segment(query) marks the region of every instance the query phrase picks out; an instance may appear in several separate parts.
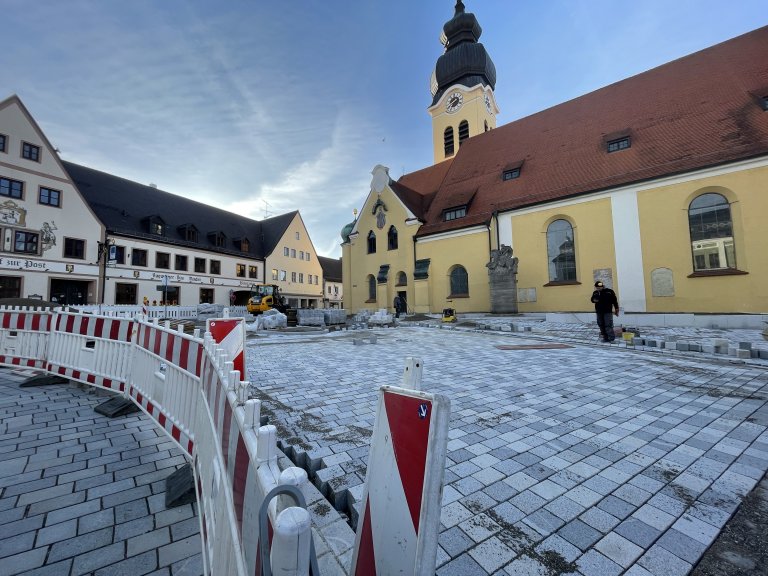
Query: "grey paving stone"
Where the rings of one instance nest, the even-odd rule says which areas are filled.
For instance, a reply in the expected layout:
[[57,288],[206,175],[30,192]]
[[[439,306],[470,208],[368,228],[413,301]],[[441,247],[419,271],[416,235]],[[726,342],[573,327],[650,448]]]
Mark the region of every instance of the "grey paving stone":
[[468,553],[463,553],[438,569],[436,573],[437,576],[466,576],[470,574],[482,574],[486,572],[481,567]]
[[592,549],[577,559],[576,563],[581,574],[585,576],[618,576],[623,571],[622,567],[609,559],[597,551]]
[[115,524],[114,509],[108,509],[81,516],[76,519],[78,524],[77,534],[79,535],[101,529]]
[[129,557],[137,555],[149,550],[164,546],[171,542],[169,527],[164,527],[155,530],[149,531],[139,535],[130,538],[127,542],[127,556]]
[[10,536],[0,540],[0,558],[4,558],[26,552],[33,548],[36,532],[32,530],[27,532]]
[[111,527],[107,527],[100,530],[54,543],[51,547],[48,557],[48,561],[56,561],[76,556],[112,543],[112,539],[113,531]]
[[609,495],[597,504],[597,507],[617,518],[623,519],[630,515],[636,508],[635,506],[623,500],[612,495]]
[[659,545],[654,545],[642,556],[638,562],[641,566],[645,568],[655,576],[686,576],[692,568],[691,564],[686,562]]
[[11,568],[8,573],[13,574],[18,574],[27,571],[39,568],[44,564],[48,550],[47,547],[40,547],[11,556],[5,557],[0,562],[0,566]]
[[453,527],[439,534],[439,545],[452,557],[456,557],[470,548],[475,545],[475,542],[470,538],[458,527]]
[[173,576],[203,576],[202,559],[201,553],[196,554],[196,555],[180,560],[172,565],[172,572]]
[[[77,534],[77,519],[74,518],[69,520],[40,529],[37,533],[35,546],[38,547],[68,539]],[[41,520],[42,523],[42,515]]]
[[135,576],[142,576],[151,572],[157,568],[157,555],[153,550],[140,555],[135,556],[100,569],[95,572],[95,576],[124,576],[128,575]]
[[649,525],[634,517],[630,517],[617,526],[614,531],[635,544],[644,548],[649,547],[660,535],[661,531]]
[[563,526],[558,532],[560,536],[581,550],[585,551],[595,544],[599,539],[603,537],[603,533],[586,524],[579,519],[575,519]]
[[[49,512],[46,517],[46,526],[48,526],[81,516],[87,515],[100,510],[100,504],[98,500],[91,500],[74,505],[56,509]],[[82,492],[80,494],[84,497],[86,493]]]
[[30,531],[39,529],[43,524],[44,517],[41,515],[26,518],[0,525],[0,543],[4,539]]
[[171,534],[173,541],[176,541],[187,537],[199,533],[200,527],[199,519],[196,516],[171,525]]
[[[60,576],[69,574],[72,563],[72,559],[68,559],[63,561],[51,564],[46,564],[26,572],[20,573],[19,576]],[[47,548],[39,548],[34,551],[39,554],[43,551],[47,551]]]
[[78,576],[89,573],[103,567],[116,563],[124,558],[124,546],[123,542],[113,544],[97,549],[78,556],[73,559],[72,576]]
[[163,546],[158,549],[158,559],[160,567],[171,565],[200,553],[200,538],[196,535]]

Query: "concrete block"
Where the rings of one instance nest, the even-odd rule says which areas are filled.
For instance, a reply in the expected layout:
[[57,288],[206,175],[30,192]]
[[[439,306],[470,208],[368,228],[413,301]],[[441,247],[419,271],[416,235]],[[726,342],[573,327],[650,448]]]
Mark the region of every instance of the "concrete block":
[[716,352],[716,347],[713,345],[709,345],[705,344],[701,346],[702,350],[700,350],[704,353],[711,354],[715,354]]
[[758,351],[758,356],[761,360],[762,359],[768,360],[768,350],[761,349],[759,350]]
[[660,347],[664,347],[669,350],[677,350],[678,348],[678,342],[668,342],[664,343],[661,343],[665,345]]
[[678,342],[677,345],[677,350],[682,351],[689,351],[689,344],[685,342]]
[[751,350],[752,348],[752,343],[750,342],[739,342],[737,347],[741,350]]
[[734,346],[729,346],[728,348],[728,352],[727,352],[729,356],[736,357],[738,349]]
[[741,349],[741,348],[736,350],[737,355],[736,353],[737,358],[744,359],[749,359],[752,357],[751,350],[747,349]]
[[694,352],[702,352],[702,348],[701,344],[697,343],[689,343],[688,346],[689,347],[689,351]]

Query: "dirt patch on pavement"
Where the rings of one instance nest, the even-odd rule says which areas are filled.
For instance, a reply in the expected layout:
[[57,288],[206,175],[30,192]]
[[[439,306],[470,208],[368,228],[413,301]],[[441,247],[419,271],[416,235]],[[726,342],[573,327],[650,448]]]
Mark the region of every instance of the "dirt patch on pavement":
[[753,491],[746,497],[733,517],[728,521],[718,537],[691,573],[691,576],[765,576],[768,572],[768,475],[766,475]]

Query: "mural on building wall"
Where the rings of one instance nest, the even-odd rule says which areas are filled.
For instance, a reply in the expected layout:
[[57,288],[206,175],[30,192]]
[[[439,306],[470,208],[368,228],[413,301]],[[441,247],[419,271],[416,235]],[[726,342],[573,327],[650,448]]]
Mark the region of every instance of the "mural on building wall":
[[26,227],[26,216],[27,210],[11,200],[8,200],[0,205],[0,223],[5,224]]
[[54,232],[57,228],[54,221],[51,221],[49,225],[48,221],[43,223],[41,229],[41,244],[43,252],[48,250],[52,248],[56,245],[56,236]]

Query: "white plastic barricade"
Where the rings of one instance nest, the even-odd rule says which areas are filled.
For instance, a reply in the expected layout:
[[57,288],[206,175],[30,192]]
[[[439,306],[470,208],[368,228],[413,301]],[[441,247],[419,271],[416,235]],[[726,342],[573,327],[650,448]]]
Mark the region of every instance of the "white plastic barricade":
[[126,379],[130,376],[133,348],[132,341],[135,334],[136,323],[132,319],[99,317],[88,314],[55,311],[53,315],[50,330],[47,371],[79,382],[122,392],[126,391]]
[[369,456],[365,485],[352,562],[353,574],[359,576],[398,574],[405,576],[425,576],[434,574],[438,542],[443,476],[447,444],[450,403],[446,396],[398,388],[381,386]]
[[[226,354],[213,339],[210,333],[205,333],[205,348],[201,376],[201,397],[197,404],[196,435],[194,450],[194,469],[199,492],[201,532],[203,539],[205,574],[249,575],[261,573],[258,512],[264,498],[280,481],[281,475],[277,462],[276,428],[272,425],[260,427],[260,401],[253,399],[246,400],[248,383],[239,380],[239,372],[234,370]],[[270,526],[275,525],[278,511],[278,502],[269,503]],[[280,539],[278,546],[283,544],[295,551],[299,545]],[[296,530],[296,539],[307,540],[307,533]],[[297,469],[293,475],[306,478],[304,472]],[[293,571],[285,574],[301,574],[307,572]],[[301,562],[297,566],[306,567],[309,563]]]
[[49,339],[49,329],[51,317],[51,312],[23,307],[0,308],[0,364],[45,369]]
[[140,408],[153,418],[179,445],[190,457],[193,451],[194,435],[192,431],[196,417],[196,405],[199,394],[199,379],[204,353],[201,339],[183,333],[181,326],[176,330],[153,323],[137,321],[138,330],[134,355],[134,363],[130,385],[129,395]]
[[234,365],[234,369],[240,372],[241,379],[246,380],[247,376],[245,365],[245,339],[246,331],[244,318],[215,318],[206,320],[206,332],[210,332],[218,347],[222,348],[226,353]]

